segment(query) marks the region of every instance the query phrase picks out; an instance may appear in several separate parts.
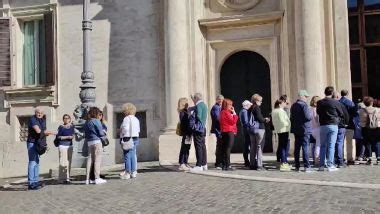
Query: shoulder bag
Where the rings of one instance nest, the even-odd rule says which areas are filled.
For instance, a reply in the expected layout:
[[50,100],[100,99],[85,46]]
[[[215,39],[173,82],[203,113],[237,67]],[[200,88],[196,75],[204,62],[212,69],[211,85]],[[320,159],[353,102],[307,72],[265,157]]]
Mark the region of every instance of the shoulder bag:
[[130,136],[129,140],[125,141],[123,140],[127,138],[128,137],[125,137],[121,138],[121,143],[123,150],[127,151],[133,149],[134,145],[132,134],[132,121],[129,117],[130,121]]

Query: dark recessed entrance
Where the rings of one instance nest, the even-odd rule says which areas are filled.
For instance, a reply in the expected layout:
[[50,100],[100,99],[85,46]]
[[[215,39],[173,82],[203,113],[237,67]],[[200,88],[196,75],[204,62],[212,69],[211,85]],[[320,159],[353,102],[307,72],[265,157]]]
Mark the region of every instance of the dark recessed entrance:
[[[242,107],[241,103],[246,99],[250,100],[251,96],[256,93],[260,94],[263,98],[263,103],[261,108],[264,116],[268,116],[271,110],[271,93],[270,70],[269,65],[263,56],[255,52],[249,51],[240,51],[230,56],[224,63],[221,69],[220,77],[221,91],[222,95],[233,100],[236,112],[239,113]],[[238,125],[239,132],[235,140],[235,144],[232,151],[236,153],[243,151],[243,141],[239,120]],[[272,136],[269,126],[266,131],[266,143],[264,149],[265,152],[272,152]]]

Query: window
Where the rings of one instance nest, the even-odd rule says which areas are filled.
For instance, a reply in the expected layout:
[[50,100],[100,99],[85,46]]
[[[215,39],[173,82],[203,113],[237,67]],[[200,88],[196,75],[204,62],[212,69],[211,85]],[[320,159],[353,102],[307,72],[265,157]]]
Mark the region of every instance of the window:
[[348,0],[349,22],[350,49],[352,90],[352,95],[355,100],[364,96],[371,96],[376,98],[380,98],[380,90],[379,85],[375,83],[380,77],[380,0]]
[[[136,112],[136,114],[135,116],[139,119],[140,125],[140,138],[147,138],[147,126],[146,115],[146,111],[139,111],[141,112]],[[124,115],[122,112],[117,112],[116,114],[115,112],[116,126],[116,132],[115,130],[116,135],[118,134],[118,132],[117,130],[120,128],[121,124],[122,123],[125,116]],[[115,138],[120,138],[118,137],[120,136],[115,136]]]
[[23,85],[25,86],[42,85],[46,83],[46,72],[45,39],[45,35],[44,20],[34,20],[32,21],[27,21],[23,23]]
[[0,18],[0,87],[12,86],[11,85],[11,69],[10,50],[10,23],[9,19],[4,19]]
[[18,117],[19,125],[19,129],[20,127],[19,134],[19,140],[22,142],[26,142],[28,137],[28,124],[31,117],[32,116],[20,116]]

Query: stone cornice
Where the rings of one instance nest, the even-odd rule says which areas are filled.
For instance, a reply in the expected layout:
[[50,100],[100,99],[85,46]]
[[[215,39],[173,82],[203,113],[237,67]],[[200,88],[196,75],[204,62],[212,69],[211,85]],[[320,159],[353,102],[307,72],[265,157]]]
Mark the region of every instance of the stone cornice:
[[198,21],[200,26],[202,26],[211,29],[225,28],[232,27],[237,27],[251,25],[263,24],[277,22],[275,21],[281,20],[284,14],[284,11],[275,11],[273,12],[260,14],[250,15],[242,15],[226,16],[218,18],[205,19],[201,19]]
[[54,96],[55,88],[54,86],[48,87],[41,86],[39,87],[28,87],[16,89],[5,89],[4,91],[5,95],[4,106],[5,108],[9,108],[13,105],[24,104],[34,104],[45,103],[53,105],[54,103],[55,98]]

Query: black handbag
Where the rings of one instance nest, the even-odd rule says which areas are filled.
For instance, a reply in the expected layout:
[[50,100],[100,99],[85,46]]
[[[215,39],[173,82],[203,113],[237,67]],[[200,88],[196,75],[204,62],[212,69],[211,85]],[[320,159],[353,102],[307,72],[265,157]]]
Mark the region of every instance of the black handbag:
[[102,144],[103,148],[104,147],[109,145],[109,141],[106,135],[100,137]]
[[59,147],[59,145],[60,141],[58,137],[56,136],[54,140],[54,143],[55,147]]

